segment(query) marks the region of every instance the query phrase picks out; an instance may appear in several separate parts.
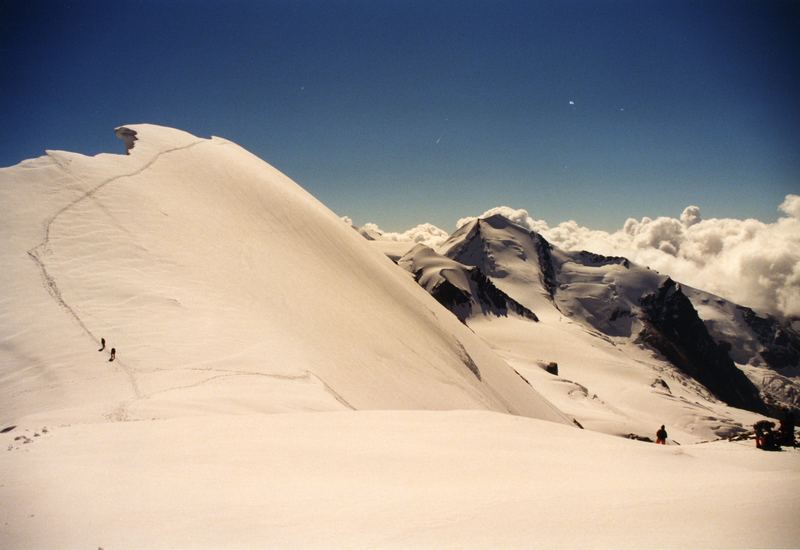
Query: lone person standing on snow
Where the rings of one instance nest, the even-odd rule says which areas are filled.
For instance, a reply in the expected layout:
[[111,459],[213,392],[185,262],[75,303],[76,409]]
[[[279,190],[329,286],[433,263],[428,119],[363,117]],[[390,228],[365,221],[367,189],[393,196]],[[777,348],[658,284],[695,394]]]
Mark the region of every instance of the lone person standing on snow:
[[665,445],[666,444],[666,440],[668,436],[664,425],[662,425],[660,429],[657,432],[657,437],[656,444],[661,444]]
[[101,348],[97,351],[103,351],[105,348],[106,343],[105,338],[101,338]]
[[111,362],[115,360],[115,355],[116,351],[115,348],[111,348],[110,355],[110,359],[107,361]]

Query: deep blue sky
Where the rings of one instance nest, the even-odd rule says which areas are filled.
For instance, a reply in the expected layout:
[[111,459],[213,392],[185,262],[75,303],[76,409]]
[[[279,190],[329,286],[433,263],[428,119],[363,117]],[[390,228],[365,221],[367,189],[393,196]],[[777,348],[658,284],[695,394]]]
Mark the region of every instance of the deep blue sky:
[[427,220],[451,231],[455,220],[502,204],[525,209],[553,224],[570,218],[595,228],[615,229],[629,216],[678,215],[687,204],[699,204],[705,217],[753,217],[772,221],[785,194],[800,191],[800,2],[562,1],[492,2],[310,1],[127,1],[123,2],[0,1],[0,166],[8,166],[52,148],[89,153],[122,151],[111,129],[123,123],[149,122],[177,127],[201,136],[219,135],[237,142],[289,175],[339,214],[397,231]]

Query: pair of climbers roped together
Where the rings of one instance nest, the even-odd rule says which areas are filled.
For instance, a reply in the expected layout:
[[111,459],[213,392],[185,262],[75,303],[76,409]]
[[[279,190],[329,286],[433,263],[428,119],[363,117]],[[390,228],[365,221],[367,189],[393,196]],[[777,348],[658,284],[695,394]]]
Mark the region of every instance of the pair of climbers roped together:
[[[110,351],[110,357],[107,361],[111,362],[115,360],[116,350],[112,347]],[[97,351],[101,351],[105,350],[106,342],[105,338],[101,338],[101,346],[99,350]]]

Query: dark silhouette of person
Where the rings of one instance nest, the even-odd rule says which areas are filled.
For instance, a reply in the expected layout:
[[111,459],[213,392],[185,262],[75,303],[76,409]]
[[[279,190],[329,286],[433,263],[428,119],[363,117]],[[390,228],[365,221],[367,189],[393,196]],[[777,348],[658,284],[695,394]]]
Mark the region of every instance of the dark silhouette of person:
[[101,338],[101,348],[97,351],[103,351],[105,348],[106,343],[105,338]]
[[664,426],[663,424],[659,430],[658,430],[656,434],[657,438],[656,440],[656,444],[666,444],[666,440],[668,436]]
[[111,348],[109,362],[111,362],[115,360],[115,356],[116,352],[115,348]]
[[775,425],[772,421],[762,420],[754,424],[754,429],[756,436],[756,447],[765,450],[770,450],[774,443],[773,429]]
[[795,431],[796,421],[795,416],[791,409],[785,409],[784,412],[783,417],[780,421],[779,436],[780,445],[794,447],[796,443],[795,440]]

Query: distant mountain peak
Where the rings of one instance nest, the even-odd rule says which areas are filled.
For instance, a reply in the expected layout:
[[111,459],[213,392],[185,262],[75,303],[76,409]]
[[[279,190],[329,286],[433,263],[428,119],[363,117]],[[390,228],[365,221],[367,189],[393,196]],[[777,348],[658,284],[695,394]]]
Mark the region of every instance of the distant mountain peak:
[[[608,337],[632,339],[647,345],[664,356],[679,369],[704,384],[714,394],[730,404],[760,412],[767,410],[754,385],[732,361],[729,352],[734,352],[741,362],[762,362],[772,368],[796,367],[800,351],[800,339],[790,325],[766,318],[697,290],[684,288],[680,283],[620,256],[606,256],[586,251],[565,251],[553,246],[541,235],[517,224],[500,214],[470,221],[453,234],[439,249],[442,254],[464,265],[476,267],[510,298],[542,316],[552,310]],[[777,386],[782,395],[772,400],[798,409],[797,385],[784,377],[777,383],[767,376],[764,383]],[[764,389],[767,400],[774,390]],[[681,322],[672,322],[673,315]]]
[[505,316],[512,314],[534,321],[538,321],[536,314],[507,295],[496,287],[477,266],[468,266],[439,254],[428,246],[420,244],[416,246],[398,261],[398,265],[412,273],[416,281],[444,306],[452,312],[463,322],[473,315],[481,314],[486,315]]

